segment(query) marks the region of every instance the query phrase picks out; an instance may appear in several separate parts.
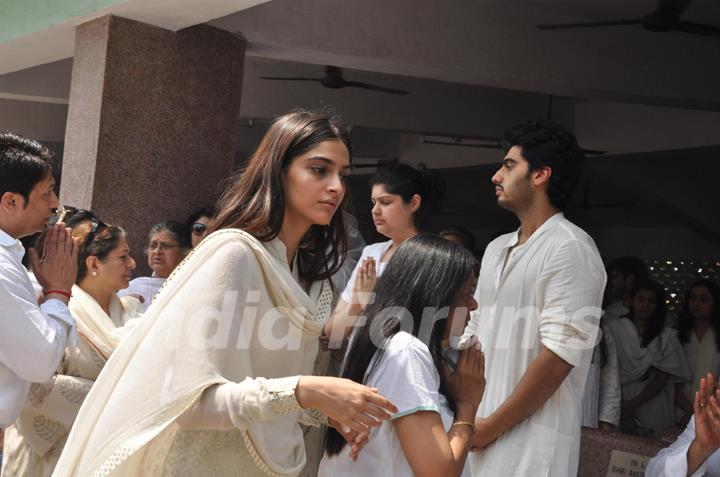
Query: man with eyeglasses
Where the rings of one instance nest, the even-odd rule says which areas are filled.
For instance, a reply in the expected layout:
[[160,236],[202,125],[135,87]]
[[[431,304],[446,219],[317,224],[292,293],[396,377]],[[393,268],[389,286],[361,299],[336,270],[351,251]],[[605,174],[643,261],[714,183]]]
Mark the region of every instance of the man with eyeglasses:
[[75,323],[67,307],[71,288],[76,279],[78,248],[68,229],[61,222],[48,230],[42,258],[32,249],[29,254],[33,271],[43,290],[45,298],[43,305],[39,305],[31,280],[22,262],[25,251],[18,239],[42,231],[58,204],[51,164],[52,154],[38,142],[7,133],[0,135],[0,428],[6,427],[14,422],[26,401],[30,383],[50,380],[63,355],[68,338],[74,333]]

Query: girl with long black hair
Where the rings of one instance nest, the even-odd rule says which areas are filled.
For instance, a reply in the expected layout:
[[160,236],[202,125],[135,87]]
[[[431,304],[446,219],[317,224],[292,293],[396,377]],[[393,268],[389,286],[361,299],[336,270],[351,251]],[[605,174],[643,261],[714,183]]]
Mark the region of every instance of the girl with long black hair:
[[631,294],[630,310],[627,317],[612,321],[609,325],[617,343],[618,365],[622,391],[621,429],[627,432],[637,432],[654,435],[658,438],[675,424],[674,399],[674,383],[684,382],[690,379],[690,371],[675,330],[665,326],[666,314],[666,292],[660,284],[648,280],[636,283]]
[[683,308],[679,316],[678,329],[678,336],[692,373],[692,380],[676,387],[676,405],[686,413],[679,422],[682,427],[686,426],[694,411],[692,403],[701,379],[712,373],[716,376],[720,375],[720,287],[715,283],[707,279],[699,279],[692,283],[686,292]]
[[319,477],[340,475],[347,476],[382,475],[395,476],[458,476],[462,474],[474,429],[475,415],[484,391],[484,356],[471,338],[471,346],[460,353],[453,372],[443,357],[453,353],[449,343],[463,333],[470,311],[478,307],[473,295],[475,286],[472,255],[462,247],[433,235],[419,234],[400,246],[377,283],[375,301],[367,307],[367,321],[356,330],[346,361],[342,376],[378,389],[397,406],[398,412],[371,434],[368,442],[358,455],[345,442],[342,436],[334,430],[329,431],[326,442],[326,454],[319,468]]

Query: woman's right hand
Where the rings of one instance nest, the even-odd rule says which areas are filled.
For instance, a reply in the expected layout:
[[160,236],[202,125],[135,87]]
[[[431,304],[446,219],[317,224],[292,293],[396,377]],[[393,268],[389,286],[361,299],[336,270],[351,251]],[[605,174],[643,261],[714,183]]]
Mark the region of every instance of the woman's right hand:
[[341,426],[341,430],[346,434],[353,431],[359,434],[373,427],[379,426],[383,420],[388,419],[399,410],[387,399],[378,393],[378,389],[365,386],[348,379],[341,378],[314,376],[302,376],[298,382],[295,392],[298,403],[304,408],[313,408],[318,409]]
[[353,289],[353,302],[360,305],[363,310],[373,301],[372,295],[377,281],[377,275],[375,259],[371,257],[366,257],[358,268]]
[[451,371],[447,364],[443,368],[444,378],[449,392],[456,403],[458,410],[464,406],[474,415],[482,399],[485,388],[485,361],[484,354],[481,350],[479,342],[471,341],[471,345],[467,348],[461,351],[455,371]]
[[696,441],[702,448],[716,450],[720,447],[720,389],[715,390],[714,376],[710,373],[707,377],[701,379],[700,388],[695,396],[694,405]]

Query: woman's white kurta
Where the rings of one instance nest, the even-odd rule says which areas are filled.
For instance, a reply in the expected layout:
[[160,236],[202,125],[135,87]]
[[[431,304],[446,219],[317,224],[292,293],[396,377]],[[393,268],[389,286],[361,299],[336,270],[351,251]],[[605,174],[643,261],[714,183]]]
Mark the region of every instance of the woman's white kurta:
[[697,335],[691,330],[688,342],[683,344],[683,348],[687,361],[692,373],[692,379],[683,385],[683,391],[685,395],[691,403],[694,401],[695,390],[699,389],[700,379],[707,376],[708,373],[712,373],[716,376],[720,375],[720,356],[716,344],[715,333],[711,327],[704,334],[702,340],[698,340]]
[[622,390],[623,400],[635,399],[654,378],[657,370],[670,374],[670,380],[662,391],[650,400],[636,409],[635,415],[641,428],[652,429],[654,436],[659,437],[675,424],[674,397],[675,383],[681,383],[690,379],[690,371],[675,330],[667,327],[645,347],[641,347],[641,339],[633,322],[626,317],[609,323],[616,340],[618,355],[618,366]]
[[[299,410],[272,408],[273,403],[286,404],[285,399],[258,402],[251,386],[244,386],[240,391],[248,390],[245,397],[237,396],[229,403],[234,430],[182,431],[176,421],[201,398],[205,389],[216,384],[261,382],[261,378],[280,378],[311,373],[318,347],[318,337],[331,306],[332,294],[328,281],[316,282],[310,289],[311,298],[293,278],[281,243],[261,243],[247,233],[232,228],[209,235],[173,273],[139,325],[114,352],[81,409],[57,468],[55,476],[147,476],[174,475],[182,468],[183,475],[196,476],[245,475],[297,475],[306,463]],[[280,395],[287,391],[287,379],[269,380],[264,385],[265,394]]]

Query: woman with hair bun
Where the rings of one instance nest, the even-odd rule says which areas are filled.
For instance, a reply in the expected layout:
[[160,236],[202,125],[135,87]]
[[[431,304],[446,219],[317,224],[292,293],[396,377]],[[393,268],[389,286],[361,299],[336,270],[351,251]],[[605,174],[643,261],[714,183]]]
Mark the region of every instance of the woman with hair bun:
[[100,475],[109,477],[182,475],[190,477],[229,475],[258,476],[297,475],[307,462],[302,423],[313,425],[327,423],[337,428],[354,447],[360,437],[398,410],[373,388],[345,379],[311,375],[318,348],[318,337],[331,308],[333,293],[329,279],[341,265],[347,248],[342,213],[351,158],[349,132],[337,119],[318,112],[296,111],[275,119],[246,166],[221,196],[210,233],[172,273],[137,327],[115,351],[82,408],[57,467],[55,477]]
[[371,189],[372,216],[377,232],[391,240],[366,246],[338,302],[331,318],[324,330],[324,341],[329,342],[330,347],[337,347],[350,333],[357,316],[361,315],[368,303],[378,276],[382,275],[387,264],[397,249],[408,239],[423,231],[432,212],[437,209],[445,191],[445,182],[440,174],[422,167],[416,168],[406,164],[395,164],[378,170],[370,181]]
[[68,308],[76,321],[79,339],[76,346],[68,345],[59,370],[49,383],[32,384],[27,405],[14,425],[6,433],[2,476],[29,477],[51,476],[59,458],[71,427],[88,392],[125,331],[122,327],[139,316],[137,299],[131,297],[119,298],[115,292],[126,287],[136,264],[130,255],[124,230],[120,227],[103,223],[91,211],[79,210],[66,216],[65,224],[72,229],[72,236],[79,241],[78,273]]

